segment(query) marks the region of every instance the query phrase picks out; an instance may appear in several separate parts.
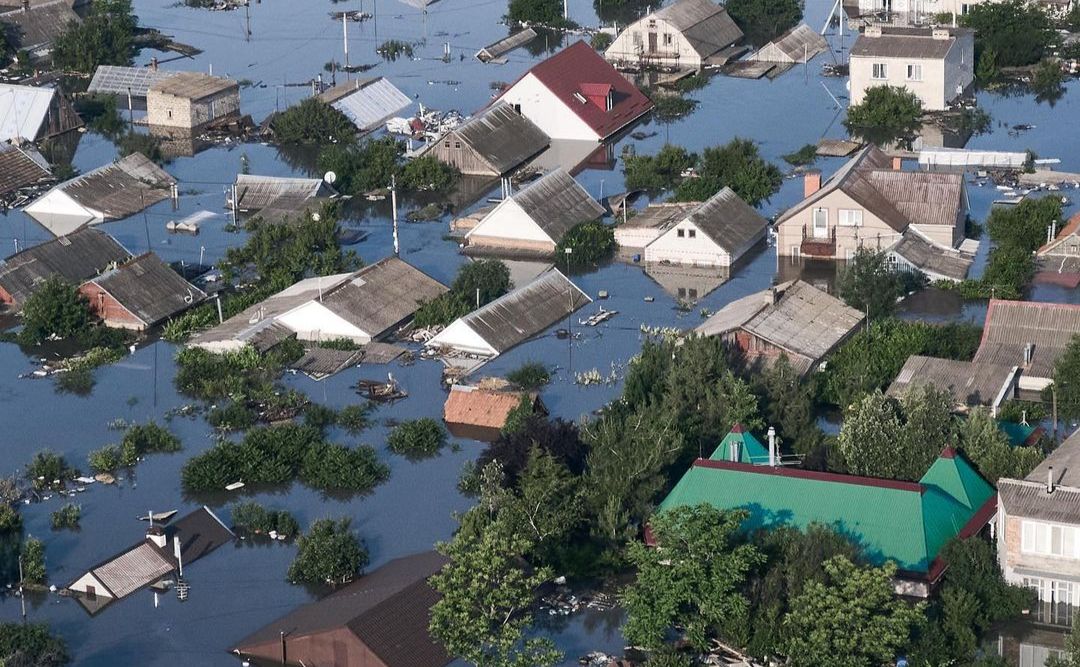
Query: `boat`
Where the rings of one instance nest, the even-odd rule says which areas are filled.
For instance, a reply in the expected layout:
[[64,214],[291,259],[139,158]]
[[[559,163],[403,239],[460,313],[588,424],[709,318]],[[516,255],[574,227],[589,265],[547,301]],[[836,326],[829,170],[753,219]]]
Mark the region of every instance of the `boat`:
[[243,481],[238,481],[229,484],[225,486],[225,490],[230,491],[234,491],[244,487],[245,485]]
[[151,521],[155,523],[166,523],[178,513],[176,509],[167,511],[154,513],[150,513],[137,517],[141,521]]

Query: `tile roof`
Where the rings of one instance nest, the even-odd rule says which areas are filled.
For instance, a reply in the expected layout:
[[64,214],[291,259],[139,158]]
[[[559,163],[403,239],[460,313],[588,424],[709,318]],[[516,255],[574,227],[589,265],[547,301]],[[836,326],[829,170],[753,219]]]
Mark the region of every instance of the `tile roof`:
[[910,228],[889,251],[898,255],[920,270],[934,278],[944,278],[960,281],[965,280],[974,258],[957,250],[934,243]]
[[747,204],[729,187],[725,187],[693,210],[687,217],[713,241],[733,256],[739,250],[763,237],[769,222],[753,208]]
[[952,537],[973,533],[992,517],[995,501],[994,490],[961,455],[946,449],[919,482],[906,482],[723,461],[698,459],[660,505],[659,511],[706,502],[720,509],[745,508],[751,515],[744,526],[748,531],[785,524],[803,528],[815,523],[834,527],[861,546],[866,558],[876,565],[892,559],[902,571],[932,579],[938,567],[935,561],[940,550]]
[[575,226],[601,218],[606,212],[573,177],[560,167],[552,171],[510,196],[538,226],[546,232],[556,244]]
[[[295,643],[288,654],[291,661],[308,659],[302,651],[321,642],[338,642],[328,634],[344,629],[363,643],[385,667],[441,667],[452,660],[441,644],[429,636],[430,607],[440,598],[426,581],[446,564],[447,558],[435,552],[427,552],[393,560],[316,602],[304,605],[236,643],[234,650],[245,655],[279,655],[280,632],[286,632],[286,639]],[[295,641],[306,637],[305,643]]]
[[412,100],[388,80],[382,77],[359,79],[343,83],[320,94],[318,98],[345,114],[361,131],[370,131],[376,129],[384,121],[412,104]]
[[890,386],[887,393],[895,397],[900,397],[911,387],[930,386],[947,391],[952,395],[955,407],[963,409],[980,405],[987,406],[997,406],[1006,396],[1006,390],[1012,383],[1014,376],[1014,367],[1005,365],[960,361],[915,355],[908,358],[897,377]]
[[444,405],[443,418],[448,423],[500,429],[504,426],[509,415],[521,402],[522,397],[529,397],[535,400],[536,394],[532,392],[524,392],[508,390],[487,390],[471,386],[453,385]]
[[[1009,301],[995,299],[990,301],[979,347],[973,361],[1023,367],[1025,375],[1047,378],[1052,376],[1054,366],[1073,336],[1080,334],[1080,305],[1057,303]],[[1029,343],[1035,344],[1031,364],[1024,365],[1024,348]]]
[[545,149],[550,143],[550,138],[529,119],[516,112],[509,105],[500,102],[461,125],[440,141],[456,138],[476,152],[496,173],[505,174]]
[[731,18],[725,8],[709,0],[680,0],[653,13],[655,18],[667,21],[684,36],[701,58],[706,58],[738,41],[743,37],[743,33]]
[[[532,74],[564,104],[577,115],[603,139],[614,134],[652,109],[652,102],[635,86],[626,79],[585,41],[579,41],[531,68],[525,76]],[[582,102],[574,96],[582,93],[582,85],[597,84],[609,84],[612,88],[612,109],[608,110],[590,101]]]
[[150,84],[148,93],[167,95],[195,101],[234,89],[238,92],[239,86],[236,81],[226,78],[213,76],[200,72],[175,72],[172,76],[163,77]]
[[130,253],[104,231],[83,227],[67,236],[59,237],[22,251],[5,259],[0,266],[0,288],[10,294],[16,304],[20,304],[29,296],[40,281],[52,276],[58,276],[71,283],[77,285],[107,269],[111,265],[125,261],[130,257]]
[[[865,33],[858,36],[850,52],[851,57],[873,57],[923,59],[943,59],[955,44],[958,36],[972,32],[962,28],[922,28],[881,26],[881,36],[873,36]],[[951,37],[934,39],[932,35],[935,30],[948,30]]]
[[52,178],[48,163],[42,155],[31,146],[21,147],[10,144],[0,143],[0,197],[22,188],[48,181]]
[[110,295],[126,310],[138,318],[148,327],[155,325],[206,299],[205,293],[189,283],[154,253],[146,253],[110,271],[89,280]]
[[51,48],[52,43],[65,31],[70,22],[81,23],[81,19],[68,2],[60,0],[52,3],[32,5],[28,11],[20,9],[0,15],[0,21],[7,30],[10,38],[17,47],[31,52]]
[[0,142],[13,141],[17,142],[22,141],[33,142],[38,139],[46,122],[56,92],[54,88],[28,86],[0,83]]

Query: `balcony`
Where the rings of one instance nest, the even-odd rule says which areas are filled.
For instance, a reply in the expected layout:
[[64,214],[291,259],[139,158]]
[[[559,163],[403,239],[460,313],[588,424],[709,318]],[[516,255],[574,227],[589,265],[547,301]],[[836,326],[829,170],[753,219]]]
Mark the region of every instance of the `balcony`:
[[809,225],[804,225],[800,250],[801,255],[805,256],[827,258],[835,257],[837,244],[836,239],[836,231],[835,227],[830,228],[826,237],[815,237]]

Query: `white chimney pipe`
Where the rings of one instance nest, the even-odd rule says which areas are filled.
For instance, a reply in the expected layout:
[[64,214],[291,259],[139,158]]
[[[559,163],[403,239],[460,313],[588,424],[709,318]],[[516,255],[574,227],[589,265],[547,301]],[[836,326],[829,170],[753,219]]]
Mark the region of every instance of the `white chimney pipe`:
[[733,440],[730,445],[729,452],[729,457],[732,462],[738,462],[740,459],[740,443]]
[[777,464],[776,437],[776,432],[774,427],[770,426],[767,433],[769,446],[769,463],[770,467],[775,467]]

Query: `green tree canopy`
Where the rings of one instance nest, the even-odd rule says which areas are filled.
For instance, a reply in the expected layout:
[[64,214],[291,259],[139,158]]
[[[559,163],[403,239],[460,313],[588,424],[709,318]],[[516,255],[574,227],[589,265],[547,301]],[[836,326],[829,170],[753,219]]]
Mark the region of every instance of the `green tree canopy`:
[[577,225],[571,229],[557,245],[555,251],[555,259],[558,264],[564,267],[567,260],[566,250],[570,248],[571,254],[569,258],[570,270],[590,268],[607,259],[615,252],[614,228],[599,221],[592,221]]
[[747,139],[736,138],[724,145],[705,149],[696,163],[696,177],[683,180],[676,189],[673,199],[677,201],[705,201],[725,187],[729,187],[750,206],[756,207],[778,190],[782,182],[782,173],[778,168],[762,158],[755,143]]
[[628,190],[642,189],[655,194],[674,188],[683,172],[695,164],[697,156],[680,146],[665,144],[656,155],[624,155],[623,162],[624,182]]
[[623,590],[622,600],[628,616],[622,632],[630,643],[651,648],[660,648],[674,627],[681,628],[690,644],[698,650],[706,650],[710,638],[716,637],[726,630],[743,627],[748,619],[748,603],[743,593],[750,570],[764,559],[756,548],[737,539],[742,524],[749,514],[743,510],[724,512],[706,504],[676,508],[653,516],[649,525],[659,548],[650,547],[640,542],[632,542],[626,555],[637,571],[637,579]]
[[71,22],[62,34],[54,40],[51,55],[55,68],[92,74],[99,65],[129,65],[134,49],[134,33],[137,26],[137,19],[133,13],[131,0],[93,0],[88,15],[81,23]]
[[483,259],[462,264],[449,291],[432,300],[421,305],[414,317],[414,324],[419,327],[446,325],[507,293],[511,287],[509,268],[502,262],[496,259]]
[[1054,373],[1054,384],[1046,390],[1047,397],[1052,403],[1055,392],[1059,415],[1068,420],[1075,420],[1080,419],[1080,335],[1074,335],[1066,347],[1065,351],[1055,364]]
[[316,97],[310,97],[288,108],[274,117],[271,124],[275,139],[282,144],[309,144],[320,145],[344,143],[348,144],[355,143],[357,128],[344,114]]
[[730,0],[724,5],[729,14],[743,32],[747,42],[759,46],[764,44],[797,25],[802,18],[803,8],[799,0]]
[[1039,61],[1046,53],[1054,37],[1053,25],[1046,13],[1041,7],[1018,0],[1009,0],[1005,2],[973,5],[967,14],[961,17],[962,24],[976,31],[975,41],[976,58],[981,58],[987,53],[992,53],[995,68],[1031,65]]
[[557,0],[510,0],[506,17],[510,22],[519,24],[526,23],[540,24],[549,27],[559,27],[575,25],[563,18],[563,5]]
[[1013,447],[995,419],[986,408],[981,406],[972,410],[965,419],[960,420],[958,432],[960,448],[984,478],[996,485],[998,479],[1004,477],[1024,479],[1039,463],[1044,456],[1038,447]]
[[70,657],[65,641],[51,633],[48,625],[39,623],[28,624],[22,623],[2,623],[0,627],[0,665],[15,667],[62,667],[70,663]]
[[315,521],[306,533],[298,538],[298,551],[295,559],[288,569],[288,580],[293,583],[328,584],[336,586],[347,583],[357,576],[368,563],[368,553],[351,529],[350,519],[322,519]]
[[838,292],[842,299],[851,307],[867,314],[872,321],[893,314],[896,308],[896,301],[905,294],[903,278],[887,265],[885,252],[876,252],[866,247],[860,247],[852,259],[842,268],[839,279]]
[[885,143],[913,130],[918,127],[923,113],[922,103],[918,97],[906,88],[884,85],[867,88],[861,103],[849,106],[844,124],[849,130],[877,143]]
[[49,277],[39,284],[24,303],[22,311],[23,328],[19,335],[20,342],[26,345],[37,344],[51,337],[70,338],[82,334],[90,327],[91,317],[86,298],[78,291],[77,287],[58,277]]
[[836,667],[875,667],[892,662],[898,651],[907,646],[912,631],[920,623],[925,603],[913,605],[895,596],[892,580],[896,573],[896,565],[890,562],[881,567],[859,567],[843,556],[835,556],[824,563],[825,581],[811,581],[792,602],[791,610],[784,619],[786,638],[784,649],[791,667],[819,667],[826,664]]

